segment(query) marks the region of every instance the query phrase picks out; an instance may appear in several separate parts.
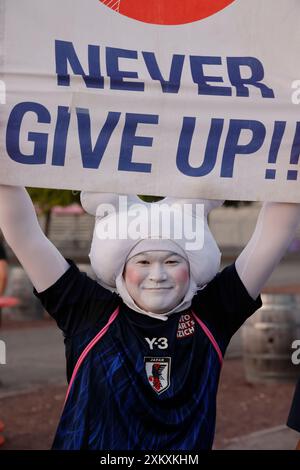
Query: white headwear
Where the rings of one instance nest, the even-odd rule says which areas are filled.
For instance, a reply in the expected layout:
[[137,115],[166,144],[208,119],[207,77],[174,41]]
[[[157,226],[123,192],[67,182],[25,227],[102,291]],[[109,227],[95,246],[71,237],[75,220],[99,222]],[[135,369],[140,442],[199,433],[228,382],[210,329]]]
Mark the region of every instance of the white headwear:
[[[143,201],[135,195],[128,195],[126,209],[120,208],[119,194],[84,192],[81,195],[81,202],[83,207],[88,213],[96,216],[96,220],[90,254],[91,265],[97,277],[100,284],[114,292],[118,292],[126,304],[134,310],[149,316],[165,320],[172,313],[184,310],[188,308],[196,291],[204,286],[215,276],[219,269],[221,254],[208,226],[207,215],[212,209],[220,205],[222,201],[195,199],[177,199],[168,197],[154,203],[148,203]],[[182,302],[171,310],[162,314],[156,314],[152,312],[147,312],[137,306],[127,291],[123,276],[123,271],[127,260],[138,253],[154,250],[175,252],[188,260],[190,269],[190,283],[189,288]],[[151,216],[151,206],[156,205],[157,210],[162,209],[162,205],[172,206],[174,216],[171,220],[171,227],[169,237],[165,237],[159,224],[158,232],[154,236],[150,229],[150,224],[146,224],[149,230],[137,239],[133,239],[130,233],[130,223],[137,219],[136,212],[137,203],[143,210],[138,222],[150,220]],[[197,205],[205,206],[201,220],[204,235],[203,246],[199,249],[188,249],[190,240],[181,231],[182,235],[180,239],[176,235],[182,224],[182,208],[188,208],[191,218],[199,221],[199,213],[196,209]],[[109,229],[122,226],[125,231],[120,237],[104,239],[98,235]]]

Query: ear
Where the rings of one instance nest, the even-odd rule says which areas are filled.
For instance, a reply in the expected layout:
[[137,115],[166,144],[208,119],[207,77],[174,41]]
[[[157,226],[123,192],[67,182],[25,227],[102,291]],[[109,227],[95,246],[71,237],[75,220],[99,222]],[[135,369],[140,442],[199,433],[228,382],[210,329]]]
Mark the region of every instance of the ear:
[[89,192],[84,191],[80,193],[81,204],[84,210],[88,213],[95,216],[97,215],[97,209],[100,204],[109,204],[113,206],[116,212],[119,212],[120,208],[120,196],[127,198],[121,203],[125,203],[127,209],[133,204],[138,202],[143,203],[144,202],[135,195],[128,195],[113,193]]
[[203,200],[205,212],[206,216],[208,214],[214,209],[223,205],[224,201],[225,200]]
[[221,206],[224,202],[224,200],[212,200],[196,198],[191,199],[185,198],[178,198],[166,197],[162,202],[166,203],[170,205],[175,204],[181,204],[179,205],[188,204],[204,204],[204,213],[206,217],[213,209],[214,209]]
[[97,209],[100,204],[111,204],[115,207],[118,207],[118,199],[119,195],[114,193],[87,192],[83,191],[80,195],[81,204],[84,210],[88,213],[92,215],[96,216]]

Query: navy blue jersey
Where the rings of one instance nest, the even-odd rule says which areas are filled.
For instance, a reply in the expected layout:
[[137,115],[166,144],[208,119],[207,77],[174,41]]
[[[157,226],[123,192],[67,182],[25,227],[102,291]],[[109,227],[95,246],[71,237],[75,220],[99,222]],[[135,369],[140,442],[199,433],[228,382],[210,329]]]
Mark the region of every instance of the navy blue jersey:
[[69,380],[80,355],[91,341],[107,324],[113,312],[119,305],[119,313],[101,338],[90,351],[79,367],[64,408],[53,444],[53,449],[134,450],[198,450],[211,448],[214,436],[216,412],[216,396],[221,365],[214,345],[196,319],[199,318],[210,331],[224,354],[232,335],[251,314],[261,306],[260,296],[255,302],[249,295],[239,278],[234,265],[229,266],[220,273],[203,289],[195,295],[190,309],[170,315],[167,321],[152,318],[134,311],[125,305],[119,296],[110,292],[91,279],[68,260],[72,266],[55,284],[38,296],[49,314],[53,316],[64,333],[67,363],[67,376]]
[[293,399],[288,419],[287,424],[289,427],[299,432],[300,432],[300,379],[299,379],[295,390]]

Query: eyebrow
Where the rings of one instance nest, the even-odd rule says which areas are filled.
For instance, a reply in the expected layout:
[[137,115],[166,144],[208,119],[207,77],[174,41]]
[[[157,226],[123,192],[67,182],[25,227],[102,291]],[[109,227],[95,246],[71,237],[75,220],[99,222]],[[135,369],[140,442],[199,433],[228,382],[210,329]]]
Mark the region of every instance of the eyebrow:
[[[136,258],[146,258],[144,257],[148,258],[151,257],[151,254],[146,252],[145,253],[141,253],[136,255]],[[182,258],[179,254],[175,253],[170,253],[163,256],[164,260],[165,259],[172,257],[177,257]]]

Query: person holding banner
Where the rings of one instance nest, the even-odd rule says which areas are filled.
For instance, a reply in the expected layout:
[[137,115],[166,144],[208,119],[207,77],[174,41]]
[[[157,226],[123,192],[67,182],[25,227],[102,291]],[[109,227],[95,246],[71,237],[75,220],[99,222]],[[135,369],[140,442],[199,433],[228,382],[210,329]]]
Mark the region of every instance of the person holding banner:
[[[35,294],[63,332],[65,340],[69,388],[52,449],[74,450],[79,449],[108,450],[191,450],[212,449],[216,416],[216,397],[223,356],[232,336],[250,315],[261,307],[260,293],[267,280],[291,243],[300,220],[300,204],[264,202],[255,229],[250,240],[235,262],[219,272],[220,253],[207,224],[208,213],[221,202],[166,198],[157,204],[176,205],[168,237],[163,237],[160,225],[155,236],[146,234],[137,239],[130,238],[128,224],[134,215],[130,208],[138,201],[135,196],[130,197],[128,211],[116,209],[119,196],[111,194],[82,193],[82,204],[86,211],[95,215],[96,220],[90,255],[91,264],[97,278],[93,280],[79,270],[71,260],[66,260],[42,232],[29,196],[24,188],[0,185],[0,226],[8,243],[25,269],[33,284]],[[195,248],[189,244],[187,233],[177,238],[176,233],[185,203],[190,203],[188,214],[194,220],[201,218],[196,211],[198,206],[203,207],[202,224],[203,243]],[[104,227],[114,227],[119,220],[127,220],[127,237],[103,237]],[[141,219],[151,217],[151,204],[144,203]]]
[[[300,379],[299,379],[295,390],[293,399],[287,422],[287,426],[294,430],[299,432],[300,434]],[[300,437],[296,447],[296,450],[300,450]]]
[[6,253],[3,245],[0,238],[0,296],[3,295],[6,288],[8,275],[7,274],[8,267]]
[[[7,281],[7,262],[6,253],[3,245],[0,239],[0,297],[3,295],[6,287]],[[0,434],[0,446],[4,444],[5,440],[3,436]],[[0,433],[2,432],[4,428],[4,424],[0,419]],[[1,306],[0,308],[0,323],[1,321]]]

